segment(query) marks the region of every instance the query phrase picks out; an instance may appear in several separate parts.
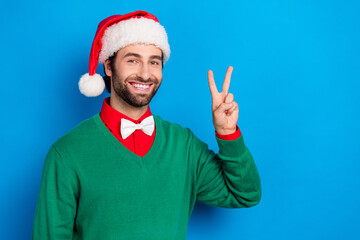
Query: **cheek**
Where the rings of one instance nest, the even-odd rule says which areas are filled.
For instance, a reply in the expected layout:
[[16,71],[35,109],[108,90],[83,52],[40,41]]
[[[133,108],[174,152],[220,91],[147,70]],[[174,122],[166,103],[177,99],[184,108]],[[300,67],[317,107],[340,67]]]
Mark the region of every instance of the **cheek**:
[[152,76],[153,76],[161,82],[162,78],[162,69],[154,69],[153,73],[152,71]]
[[123,82],[127,81],[125,80],[134,76],[136,75],[132,72],[134,71],[130,71],[127,69],[118,69],[116,72],[116,77],[117,81]]
[[134,66],[129,65],[127,62],[120,62],[116,67],[116,72],[119,77],[123,78],[127,78],[129,76],[134,75],[137,71],[136,67]]

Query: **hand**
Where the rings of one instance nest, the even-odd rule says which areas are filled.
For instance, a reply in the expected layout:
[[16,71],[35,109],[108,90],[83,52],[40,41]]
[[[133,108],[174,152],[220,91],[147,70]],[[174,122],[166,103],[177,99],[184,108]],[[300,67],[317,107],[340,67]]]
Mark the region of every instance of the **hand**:
[[208,72],[208,76],[209,86],[211,94],[212,100],[212,108],[213,122],[216,132],[221,135],[233,134],[236,130],[236,126],[238,118],[239,108],[238,110],[238,105],[234,100],[234,95],[228,92],[230,84],[231,76],[234,67],[229,66],[227,70],[225,78],[223,83],[222,92],[218,92],[214,79],[213,73],[210,69]]

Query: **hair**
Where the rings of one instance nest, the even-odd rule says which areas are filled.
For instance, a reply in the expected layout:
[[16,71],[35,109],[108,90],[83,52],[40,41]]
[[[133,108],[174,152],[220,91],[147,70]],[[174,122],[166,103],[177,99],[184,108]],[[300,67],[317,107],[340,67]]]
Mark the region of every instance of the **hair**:
[[[110,93],[111,93],[111,77],[106,75],[105,66],[105,64],[103,65],[104,69],[104,75],[103,77],[107,91]],[[115,72],[115,62],[118,51],[115,54],[108,58],[108,59],[110,62],[111,71],[114,72]],[[162,68],[164,68],[164,63],[162,60]],[[161,51],[161,53],[163,59],[163,54]]]
[[[105,63],[104,65],[104,75],[103,77],[107,91],[110,93],[111,93],[111,77],[106,75],[105,67]],[[107,59],[111,62],[110,63],[111,71],[114,72],[115,68],[115,61],[117,53],[117,52],[112,56]]]

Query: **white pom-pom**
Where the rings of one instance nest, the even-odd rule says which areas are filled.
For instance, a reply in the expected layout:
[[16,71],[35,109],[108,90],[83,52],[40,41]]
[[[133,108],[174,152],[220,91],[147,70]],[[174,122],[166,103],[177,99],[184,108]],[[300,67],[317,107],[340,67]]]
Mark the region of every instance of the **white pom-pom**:
[[105,83],[102,76],[98,74],[93,75],[91,76],[87,73],[80,78],[79,85],[79,89],[82,94],[88,97],[95,97],[101,95],[105,88]]

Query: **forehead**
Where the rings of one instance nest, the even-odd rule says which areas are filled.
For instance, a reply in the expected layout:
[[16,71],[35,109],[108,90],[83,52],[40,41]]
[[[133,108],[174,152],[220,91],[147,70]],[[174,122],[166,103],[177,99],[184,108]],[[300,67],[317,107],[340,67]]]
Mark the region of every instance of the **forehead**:
[[161,49],[152,44],[131,44],[133,45],[129,45],[119,50],[118,55],[121,55],[118,57],[123,57],[127,54],[130,53],[134,53],[140,55],[141,57],[162,56],[162,52]]

